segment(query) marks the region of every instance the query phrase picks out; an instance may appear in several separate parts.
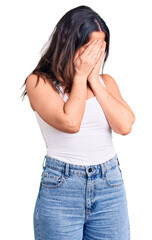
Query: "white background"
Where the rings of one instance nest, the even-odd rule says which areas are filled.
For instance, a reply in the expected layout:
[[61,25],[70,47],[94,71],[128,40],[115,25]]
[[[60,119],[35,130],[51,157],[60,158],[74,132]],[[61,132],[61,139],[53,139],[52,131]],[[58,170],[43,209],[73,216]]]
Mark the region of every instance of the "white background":
[[1,92],[0,96],[1,112],[1,157],[0,180],[1,188],[0,209],[1,227],[0,238],[4,240],[9,239],[23,240],[34,239],[33,224],[33,212],[38,191],[43,160],[46,152],[45,145],[34,113],[31,108],[27,96],[23,102],[20,97],[24,89],[22,86],[26,77],[35,67],[40,57],[40,51],[52,32],[59,19],[69,10],[80,5],[86,5],[92,8],[104,19],[110,31],[110,50],[109,57],[105,65],[104,72],[110,74],[116,81],[123,97],[135,113],[136,119],[130,134],[123,136],[113,132],[113,141],[118,154],[121,167],[126,188],[131,229],[131,239],[134,240],[152,239],[151,223],[152,207],[152,196],[151,192],[152,188],[151,174],[152,168],[152,147],[151,143],[152,125],[152,114],[151,110],[152,96],[152,77],[151,73],[152,51],[152,38],[151,25],[152,19],[150,1],[129,0],[125,1],[119,0],[111,1],[104,0],[82,1],[29,1],[6,1],[1,4],[0,22],[1,26],[0,30],[1,34],[0,54],[1,64]]

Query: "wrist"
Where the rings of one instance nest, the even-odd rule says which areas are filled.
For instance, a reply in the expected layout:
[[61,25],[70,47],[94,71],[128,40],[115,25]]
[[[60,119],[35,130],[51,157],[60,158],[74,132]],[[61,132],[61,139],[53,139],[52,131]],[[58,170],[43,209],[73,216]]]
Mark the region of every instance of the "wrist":
[[75,79],[80,79],[86,81],[87,83],[87,76],[85,75],[80,74],[76,73],[75,72],[74,79],[77,78]]
[[97,78],[93,78],[90,80],[88,80],[89,83],[92,88],[98,88],[100,84],[100,82],[99,78],[95,77]]
[[92,76],[88,76],[88,80],[92,81],[95,80],[99,79],[99,75],[94,75]]

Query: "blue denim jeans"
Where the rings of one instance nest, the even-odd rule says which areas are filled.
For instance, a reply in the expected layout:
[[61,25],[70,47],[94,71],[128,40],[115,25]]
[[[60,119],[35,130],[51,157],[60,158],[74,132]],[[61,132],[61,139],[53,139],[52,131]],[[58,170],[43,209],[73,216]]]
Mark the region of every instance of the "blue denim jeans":
[[44,159],[43,166],[39,188],[34,210],[33,219],[35,240],[111,240],[130,240],[130,227],[128,213],[127,201],[124,181],[117,153],[113,158],[101,164],[88,166],[69,164],[60,160],[51,158],[46,155]]

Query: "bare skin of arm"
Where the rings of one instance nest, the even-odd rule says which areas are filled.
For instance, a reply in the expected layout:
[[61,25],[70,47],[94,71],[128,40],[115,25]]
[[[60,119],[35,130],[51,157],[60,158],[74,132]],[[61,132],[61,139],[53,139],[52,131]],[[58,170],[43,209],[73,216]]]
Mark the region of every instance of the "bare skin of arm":
[[29,99],[31,106],[39,115],[44,121],[53,127],[63,132],[70,133],[75,133],[79,131],[82,119],[84,114],[86,102],[87,90],[87,77],[90,72],[96,63],[99,57],[97,53],[101,47],[101,41],[96,40],[90,41],[90,43],[80,55],[79,52],[79,48],[76,52],[74,58],[75,74],[73,79],[72,86],[69,98],[66,103],[64,101],[54,89],[48,81],[44,82],[44,81],[40,76],[40,80],[37,86],[35,88],[37,76],[33,74],[29,76],[26,82],[26,89]]
[[39,84],[35,87],[37,76],[32,73],[28,78],[26,82],[26,89],[32,109],[37,112],[42,119],[47,123],[53,127],[63,132],[68,133],[75,133],[79,131],[79,127],[81,123],[83,116],[85,108],[86,101],[87,87],[87,78],[83,76],[79,76],[75,75],[74,77],[70,95],[66,103],[64,101],[60,95],[56,92],[54,90],[50,84],[46,80],[46,84],[40,76]]
[[119,89],[116,83],[113,78],[109,75],[105,74],[103,78],[106,83],[106,89],[101,82],[97,79],[95,79],[91,85],[92,90],[94,93],[106,116],[109,123],[113,131],[119,134],[125,135],[129,133],[130,133],[133,124],[135,120],[135,116],[133,112],[126,102],[125,102],[121,96]]

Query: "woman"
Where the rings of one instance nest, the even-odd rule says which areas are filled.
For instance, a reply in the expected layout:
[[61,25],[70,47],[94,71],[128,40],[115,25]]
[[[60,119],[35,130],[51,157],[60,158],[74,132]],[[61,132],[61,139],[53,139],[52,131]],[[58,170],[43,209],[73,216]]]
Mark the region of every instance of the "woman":
[[33,216],[35,239],[52,240],[80,240],[113,239],[126,240],[130,239],[130,228],[125,187],[118,157],[112,142],[112,130],[119,134],[125,135],[129,133],[135,120],[135,116],[131,109],[121,96],[119,89],[115,80],[108,74],[99,74],[100,69],[104,58],[104,65],[108,56],[110,35],[109,30],[105,22],[97,13],[87,6],[79,6],[66,13],[59,21],[50,39],[49,45],[40,60],[37,66],[29,76],[25,79],[26,87],[26,91],[23,95],[28,95],[31,107],[35,113],[39,125],[46,145],[47,153],[44,158],[43,167],[39,189]]

